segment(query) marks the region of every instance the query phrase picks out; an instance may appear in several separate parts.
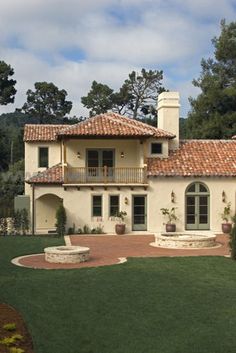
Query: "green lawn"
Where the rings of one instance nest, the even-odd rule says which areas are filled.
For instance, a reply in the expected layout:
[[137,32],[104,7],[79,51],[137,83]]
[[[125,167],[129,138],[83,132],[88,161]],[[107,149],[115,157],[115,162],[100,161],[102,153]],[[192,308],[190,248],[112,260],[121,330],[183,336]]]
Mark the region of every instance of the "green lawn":
[[105,267],[75,270],[33,270],[14,266],[10,262],[10,258],[28,253],[41,252],[44,247],[62,243],[60,239],[52,238],[10,237],[6,238],[0,237],[0,302],[9,303],[22,313],[33,337],[36,353],[196,353],[236,353],[236,263],[229,259],[217,257],[131,259],[125,264]]

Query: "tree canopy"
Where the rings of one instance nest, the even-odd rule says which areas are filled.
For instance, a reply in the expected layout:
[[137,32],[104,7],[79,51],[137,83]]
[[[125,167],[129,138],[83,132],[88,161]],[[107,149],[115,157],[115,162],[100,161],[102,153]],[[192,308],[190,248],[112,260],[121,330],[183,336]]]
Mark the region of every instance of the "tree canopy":
[[6,105],[9,103],[14,103],[14,100],[16,92],[17,92],[15,88],[16,80],[14,80],[10,77],[14,75],[14,71],[11,67],[11,66],[7,64],[3,61],[0,61],[0,105]]
[[53,83],[41,82],[36,82],[34,86],[35,86],[35,92],[29,89],[26,94],[27,94],[27,101],[20,110],[32,116],[38,117],[40,122],[41,123],[45,122],[45,123],[57,118],[61,119],[72,110],[72,102],[66,100],[67,93],[64,89],[60,90]]
[[156,107],[158,94],[165,90],[161,82],[163,78],[163,72],[156,70],[148,70],[142,69],[140,73],[133,71],[129,74],[128,79],[125,80],[120,89],[116,92],[107,85],[93,81],[91,89],[87,96],[83,96],[81,100],[84,106],[90,109],[90,115],[96,115],[111,110],[121,114],[125,114],[136,119],[149,115],[155,116],[156,112]]
[[199,78],[193,81],[194,86],[200,88],[201,92],[196,99],[190,98],[191,107],[192,109],[186,123],[186,133],[188,138],[212,138],[210,139],[230,138],[236,134],[236,22],[232,22],[228,24],[223,20],[221,23],[221,33],[219,37],[213,38],[212,42],[215,49],[214,54],[214,58],[202,59],[201,66],[202,70]]

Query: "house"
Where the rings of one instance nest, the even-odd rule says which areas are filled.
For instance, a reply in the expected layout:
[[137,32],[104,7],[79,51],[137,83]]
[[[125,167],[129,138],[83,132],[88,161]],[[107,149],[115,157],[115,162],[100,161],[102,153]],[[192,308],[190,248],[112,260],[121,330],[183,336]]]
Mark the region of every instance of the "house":
[[221,214],[227,202],[231,202],[232,212],[235,212],[236,190],[236,140],[191,140],[179,141],[179,94],[175,92],[163,92],[158,99],[158,128],[152,127],[148,125],[114,113],[107,113],[96,116],[74,125],[26,125],[24,133],[25,149],[25,172],[26,176],[25,193],[31,200],[31,209],[32,227],[38,233],[46,233],[55,229],[55,211],[62,201],[67,212],[67,227],[82,227],[86,225],[93,227],[102,226],[105,232],[113,234],[116,221],[115,216],[119,210],[127,212],[127,232],[159,232],[164,230],[164,220],[160,209],[175,207],[178,218],[177,231],[194,230],[209,231],[221,233]]

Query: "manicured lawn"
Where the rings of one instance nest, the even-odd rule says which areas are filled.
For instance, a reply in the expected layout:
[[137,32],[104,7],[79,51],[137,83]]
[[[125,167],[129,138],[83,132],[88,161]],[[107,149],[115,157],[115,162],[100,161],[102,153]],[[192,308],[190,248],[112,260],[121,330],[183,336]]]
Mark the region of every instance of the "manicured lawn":
[[186,353],[235,353],[236,345],[236,298],[236,264],[229,259],[217,257],[131,259],[125,264],[105,267],[74,270],[35,270],[17,267],[9,263],[12,257],[35,252],[41,252],[45,246],[60,244],[62,240],[45,238],[0,237],[0,302],[5,302],[15,307],[22,313],[34,340],[35,353]]

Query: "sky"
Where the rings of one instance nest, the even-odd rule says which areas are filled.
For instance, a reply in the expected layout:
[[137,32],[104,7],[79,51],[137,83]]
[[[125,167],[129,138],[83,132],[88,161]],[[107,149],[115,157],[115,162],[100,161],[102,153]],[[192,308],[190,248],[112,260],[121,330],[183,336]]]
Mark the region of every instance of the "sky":
[[192,84],[192,80],[199,77],[201,69],[200,63],[202,58],[213,56],[214,50],[210,39],[220,34],[220,22],[224,17],[227,22],[234,21],[236,17],[236,0],[76,0],[0,0],[0,60],[4,60],[14,68],[15,73],[14,77],[17,81],[15,103],[0,107],[0,113],[11,112],[21,107],[26,100],[26,91],[34,88],[34,83],[40,81],[52,82],[60,89],[65,89],[68,94],[67,98],[74,103],[70,116],[88,116],[88,112],[81,103],[81,97],[87,95],[93,80],[106,84],[115,90],[120,87],[131,71],[139,71],[143,68],[164,71],[163,86],[170,91],[179,91],[181,96],[181,116],[186,117],[190,107],[188,101],[189,96],[195,97],[199,92]]

